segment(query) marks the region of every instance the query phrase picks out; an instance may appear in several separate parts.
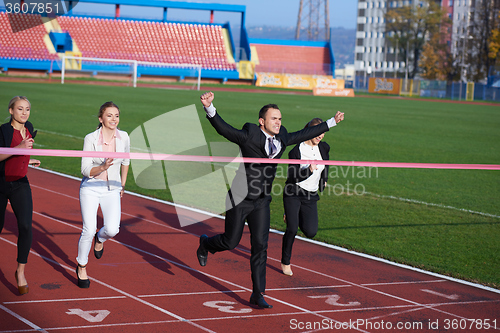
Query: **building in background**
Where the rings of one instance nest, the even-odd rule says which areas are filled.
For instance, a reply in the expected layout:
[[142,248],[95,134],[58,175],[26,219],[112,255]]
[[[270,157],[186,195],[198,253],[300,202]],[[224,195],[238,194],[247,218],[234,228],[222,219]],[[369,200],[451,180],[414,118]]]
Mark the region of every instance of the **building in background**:
[[[357,76],[396,77],[404,77],[407,69],[406,64],[412,65],[412,59],[406,59],[400,45],[394,45],[386,38],[385,25],[385,15],[388,10],[405,6],[421,6],[423,2],[419,0],[358,0],[357,24],[355,54],[355,70]],[[465,39],[470,38],[468,29],[475,7],[483,1],[491,0],[437,0],[452,21],[452,25],[445,35],[445,41],[449,46],[455,60],[459,59],[465,51],[466,44]]]

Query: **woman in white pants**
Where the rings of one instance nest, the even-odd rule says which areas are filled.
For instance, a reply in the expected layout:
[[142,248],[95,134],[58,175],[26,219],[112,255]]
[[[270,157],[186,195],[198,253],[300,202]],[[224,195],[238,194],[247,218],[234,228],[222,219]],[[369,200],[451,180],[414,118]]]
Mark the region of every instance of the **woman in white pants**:
[[[79,288],[88,288],[90,284],[86,270],[90,250],[94,239],[94,255],[99,260],[103,253],[103,243],[118,234],[119,230],[121,214],[121,198],[124,192],[129,166],[129,159],[120,159],[89,157],[82,157],[81,170],[83,177],[80,187],[80,201],[83,225],[81,236],[79,240],[76,274]],[[84,151],[121,152],[130,153],[130,141],[127,133],[118,129],[120,110],[113,102],[106,102],[99,109],[99,119],[100,123],[97,130],[87,135],[84,141]],[[103,226],[97,233],[97,212],[100,205],[103,217]]]

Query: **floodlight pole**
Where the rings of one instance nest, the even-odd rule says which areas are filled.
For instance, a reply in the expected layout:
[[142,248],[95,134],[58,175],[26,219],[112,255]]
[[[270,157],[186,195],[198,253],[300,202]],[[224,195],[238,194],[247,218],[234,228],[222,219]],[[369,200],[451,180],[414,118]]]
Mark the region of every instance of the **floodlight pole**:
[[296,40],[300,40],[300,34],[302,26],[302,21],[307,20],[307,28],[308,40],[316,40],[321,39],[319,35],[320,27],[320,21],[324,21],[325,36],[323,40],[328,41],[330,38],[330,33],[329,0],[300,0],[298,17],[297,22],[295,38]]

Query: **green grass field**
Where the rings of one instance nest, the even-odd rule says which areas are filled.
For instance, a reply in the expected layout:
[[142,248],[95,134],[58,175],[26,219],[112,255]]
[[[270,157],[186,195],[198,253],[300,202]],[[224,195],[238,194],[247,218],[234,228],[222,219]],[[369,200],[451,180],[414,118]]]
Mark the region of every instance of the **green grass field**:
[[[320,227],[315,239],[435,272],[500,288],[500,171],[417,169],[331,167],[328,192],[323,194],[319,203]],[[246,122],[257,122],[258,111],[263,104],[277,103],[282,111],[284,125],[290,131],[299,130],[313,117],[330,118],[338,110],[345,112],[345,121],[327,133],[324,140],[331,145],[331,160],[357,161],[500,164],[500,110],[499,106],[475,105],[381,98],[335,98],[261,93],[257,92],[251,94],[238,92],[215,92],[214,104],[227,122],[238,128]],[[5,121],[8,121],[7,103],[15,95],[26,95],[32,103],[31,121],[39,131],[34,148],[82,150],[84,136],[96,128],[98,107],[110,99],[121,107],[121,129],[130,132],[149,119],[184,106],[195,104],[208,142],[224,141],[206,121],[199,99],[200,92],[194,91],[98,86],[73,84],[35,84],[0,82],[0,105],[4,106]],[[39,157],[43,167],[80,177],[80,158]],[[272,201],[272,227],[284,231],[282,200],[278,194]],[[171,201],[170,191],[148,190],[136,186],[131,172],[127,184],[128,190]],[[278,170],[275,186],[283,185],[287,168]]]

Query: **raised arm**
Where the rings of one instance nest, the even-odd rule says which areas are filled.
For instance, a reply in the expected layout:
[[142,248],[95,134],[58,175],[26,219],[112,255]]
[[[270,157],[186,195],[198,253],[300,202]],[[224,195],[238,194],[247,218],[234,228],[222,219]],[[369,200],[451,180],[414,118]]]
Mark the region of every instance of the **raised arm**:
[[208,118],[211,124],[221,136],[234,143],[240,144],[246,140],[247,136],[247,131],[237,129],[225,122],[218,114],[212,102],[213,102],[214,96],[213,92],[208,92],[201,95],[200,100],[203,105],[206,112]]
[[308,127],[296,132],[289,133],[289,137],[287,145],[299,144],[298,143],[309,140],[320,135],[321,134],[329,130],[330,128],[335,126],[344,119],[344,113],[338,111],[335,116],[327,120],[327,121],[314,126]]

